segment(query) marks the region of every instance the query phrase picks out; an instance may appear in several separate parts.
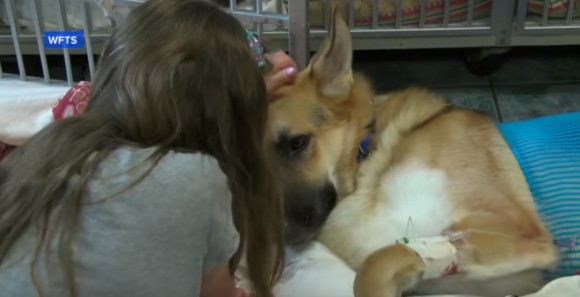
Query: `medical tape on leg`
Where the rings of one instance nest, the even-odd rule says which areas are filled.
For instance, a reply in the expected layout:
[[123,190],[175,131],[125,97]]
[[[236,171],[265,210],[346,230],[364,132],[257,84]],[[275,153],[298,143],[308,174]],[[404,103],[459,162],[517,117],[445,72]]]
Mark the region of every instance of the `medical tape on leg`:
[[451,275],[457,273],[457,250],[454,245],[450,242],[449,238],[445,236],[434,236],[436,237],[415,238],[411,239],[405,237],[397,241],[397,244],[401,244],[414,251],[423,261],[425,266],[425,270],[423,274],[423,279],[427,279],[438,278],[442,276]]

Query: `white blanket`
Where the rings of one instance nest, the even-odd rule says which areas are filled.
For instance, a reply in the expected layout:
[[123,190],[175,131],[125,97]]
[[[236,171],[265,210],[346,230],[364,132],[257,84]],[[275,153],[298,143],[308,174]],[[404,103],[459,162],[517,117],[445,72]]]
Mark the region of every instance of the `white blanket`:
[[[356,273],[324,246],[315,242],[302,251],[287,250],[287,265],[282,278],[275,288],[276,297],[354,297],[353,290],[353,284]],[[553,281],[534,294],[518,297],[580,297],[580,276],[572,276]],[[251,293],[250,284],[245,280],[246,272],[243,266],[236,275],[238,281],[237,286]],[[428,296],[431,297],[484,297],[482,296],[450,295]],[[426,296],[415,296],[419,297],[428,297]]]
[[0,142],[12,145],[20,145],[36,133],[53,121],[52,107],[57,103],[58,99],[62,96],[69,90],[68,86],[60,84],[53,84],[49,85],[39,82],[22,81],[18,79],[2,78],[0,81]]

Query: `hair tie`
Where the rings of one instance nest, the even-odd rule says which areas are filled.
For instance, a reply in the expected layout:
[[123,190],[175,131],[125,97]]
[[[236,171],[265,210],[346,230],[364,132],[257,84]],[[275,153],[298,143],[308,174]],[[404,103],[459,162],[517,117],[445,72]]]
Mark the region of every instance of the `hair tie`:
[[261,68],[266,66],[266,61],[264,55],[264,49],[263,47],[259,41],[252,32],[246,29],[246,36],[253,54],[258,66]]

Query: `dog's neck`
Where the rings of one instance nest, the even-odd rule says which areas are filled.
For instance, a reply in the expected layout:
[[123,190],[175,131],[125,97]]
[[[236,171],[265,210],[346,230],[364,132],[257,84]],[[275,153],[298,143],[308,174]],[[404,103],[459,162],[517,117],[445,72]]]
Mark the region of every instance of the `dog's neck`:
[[337,168],[338,176],[338,189],[339,199],[347,196],[352,193],[356,189],[360,166],[361,166],[371,158],[375,140],[374,121],[367,125],[362,129],[360,128],[356,129],[356,136],[353,136],[349,146],[350,148],[342,156]]
[[365,162],[368,159],[373,148],[374,130],[374,112],[373,97],[374,93],[368,81],[362,76],[355,74],[355,77],[350,99],[351,103],[348,109],[348,125],[345,142],[349,143],[345,146],[346,149],[341,157],[337,167],[337,189],[339,197],[344,197],[352,193],[356,187],[356,181],[360,164]]
[[372,100],[367,98],[368,103],[364,105],[359,105],[359,111],[354,111],[351,115],[352,120],[348,129],[351,136],[348,136],[346,141],[351,145],[347,145],[348,149],[344,151],[337,168],[337,190],[339,199],[348,196],[355,190],[359,172],[359,167],[371,157],[372,150],[376,147],[375,143],[375,123],[373,115],[374,114]]
[[367,160],[371,155],[372,144],[373,142],[375,132],[374,129],[374,121],[375,120],[371,121],[367,127],[367,131],[365,135],[361,141],[359,142],[358,149],[357,162],[360,163]]
[[370,133],[368,133],[359,144],[358,149],[357,162],[361,162],[365,161],[369,156],[370,158],[370,145],[372,141],[373,135]]

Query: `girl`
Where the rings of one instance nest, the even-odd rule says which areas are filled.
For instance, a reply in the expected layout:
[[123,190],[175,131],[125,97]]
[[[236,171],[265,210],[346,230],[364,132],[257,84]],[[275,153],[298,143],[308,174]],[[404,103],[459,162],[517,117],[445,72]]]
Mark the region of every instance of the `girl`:
[[33,297],[38,296],[230,296],[235,295],[232,274],[244,250],[250,277],[258,296],[272,296],[271,288],[281,271],[283,255],[282,210],[280,195],[271,175],[263,142],[267,106],[265,82],[254,61],[243,29],[237,20],[210,3],[198,0],[149,0],[135,9],[113,34],[103,55],[92,87],[91,98],[83,114],[51,124],[9,155],[0,165],[0,284],[3,296]]

